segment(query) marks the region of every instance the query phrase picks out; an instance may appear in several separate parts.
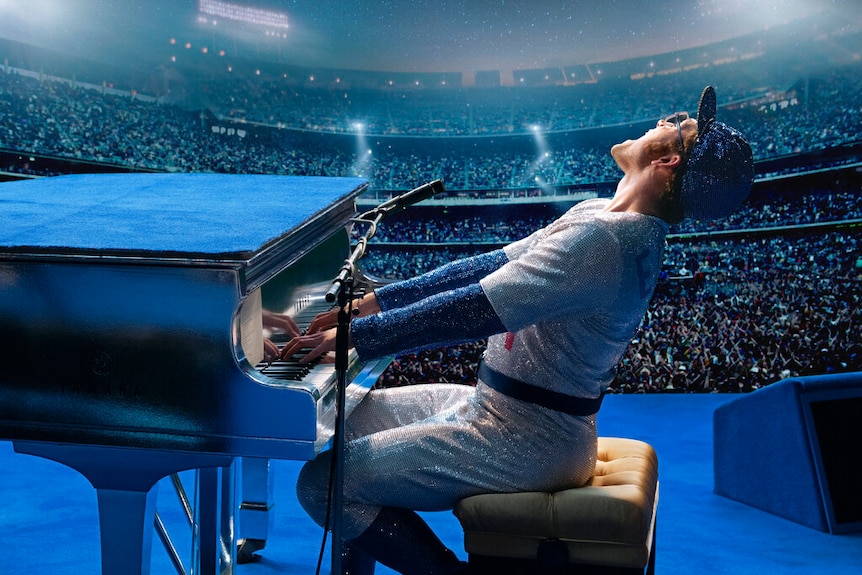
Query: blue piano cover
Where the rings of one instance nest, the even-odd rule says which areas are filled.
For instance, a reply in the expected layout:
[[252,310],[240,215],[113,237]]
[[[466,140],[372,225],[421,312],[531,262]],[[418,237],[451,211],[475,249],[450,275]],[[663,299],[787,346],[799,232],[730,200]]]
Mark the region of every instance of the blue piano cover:
[[70,253],[97,251],[159,252],[203,255],[251,254],[289,232],[331,204],[354,194],[366,181],[356,178],[347,178],[206,174],[135,174],[92,174],[64,176],[0,183],[0,251],[20,251],[33,248],[40,252]]

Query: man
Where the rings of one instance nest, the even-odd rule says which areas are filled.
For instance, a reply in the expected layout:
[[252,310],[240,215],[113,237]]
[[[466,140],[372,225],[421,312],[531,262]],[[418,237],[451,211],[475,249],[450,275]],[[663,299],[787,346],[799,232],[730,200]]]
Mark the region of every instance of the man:
[[[610,152],[624,174],[612,199],[593,199],[578,204],[551,225],[498,251],[454,262],[422,276],[384,287],[358,302],[359,317],[351,323],[350,340],[361,359],[489,337],[477,387],[437,384],[371,391],[346,422],[344,507],[345,571],[372,574],[376,560],[403,574],[455,573],[463,566],[413,510],[450,510],[460,499],[477,493],[553,490],[585,483],[593,473],[596,456],[596,413],[616,367],[646,310],[658,276],[668,226],[686,217],[705,219],[727,216],[747,197],[754,176],[750,146],[737,131],[715,120],[715,91],[709,86],[700,99],[697,122],[680,113],[661,121],[641,137],[614,145]],[[297,488],[300,503],[317,523],[324,524],[330,459],[328,450],[303,467]],[[282,356],[313,347],[306,360],[334,349],[334,313],[318,316],[307,335],[295,338],[283,349]]]

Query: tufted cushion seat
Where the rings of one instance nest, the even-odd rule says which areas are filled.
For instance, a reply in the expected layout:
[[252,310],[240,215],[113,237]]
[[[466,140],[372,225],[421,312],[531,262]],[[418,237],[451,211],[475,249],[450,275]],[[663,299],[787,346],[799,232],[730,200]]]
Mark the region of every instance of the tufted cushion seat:
[[476,495],[458,502],[454,512],[464,530],[465,546],[470,558],[471,572],[540,573],[589,572],[589,566],[602,573],[651,573],[654,568],[654,541],[658,485],[658,462],[654,449],[647,443],[631,439],[601,437],[598,441],[598,456],[594,476],[585,486],[554,492],[532,492]]

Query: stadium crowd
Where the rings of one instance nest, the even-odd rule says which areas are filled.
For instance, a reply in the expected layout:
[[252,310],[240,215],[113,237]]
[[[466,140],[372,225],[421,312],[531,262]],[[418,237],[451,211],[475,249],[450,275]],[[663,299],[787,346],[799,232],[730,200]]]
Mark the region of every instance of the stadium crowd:
[[[382,153],[365,162],[355,151],[317,145],[301,135],[268,128],[242,132],[242,126],[228,130],[213,126],[203,114],[135,97],[105,93],[68,82],[0,72],[0,148],[155,170],[330,176],[362,176],[378,189],[409,189],[421,182],[442,178],[450,189],[474,189],[514,188],[536,184],[537,178],[544,184],[559,185],[609,180],[619,175],[608,153],[592,149],[573,148],[552,152],[548,157],[522,153],[445,157],[417,154]],[[0,166],[9,171],[30,171],[31,167]]]
[[[527,206],[521,209],[515,217],[510,214],[503,218],[483,212],[480,206],[461,216],[426,218],[398,217],[387,220],[378,228],[370,243],[395,243],[502,244],[517,240],[555,220],[559,208],[531,209]],[[830,190],[809,191],[794,194],[786,193],[779,197],[752,197],[739,211],[727,218],[710,222],[686,220],[671,227],[670,233],[675,234],[753,229],[782,226],[794,226],[857,219],[862,219],[862,205],[859,201],[859,190]],[[358,226],[354,231],[357,235],[361,231]]]
[[[748,240],[669,245],[664,271],[643,323],[620,364],[610,391],[622,393],[668,392],[746,392],[790,376],[862,370],[862,244],[858,235],[834,232],[821,235],[753,238]],[[395,359],[380,383],[391,385],[438,381],[475,383],[477,365],[485,344],[480,342],[410,354]],[[429,252],[414,250],[410,253],[386,253],[378,263],[387,271],[407,275],[424,271],[461,254],[446,250]]]
[[[662,276],[644,322],[621,363],[611,390],[617,392],[745,392],[789,376],[862,370],[862,244],[858,233],[830,231],[805,234],[805,224],[862,220],[858,189],[838,191],[827,189],[783,194],[777,197],[754,196],[733,216],[717,223],[685,222],[672,228]],[[457,258],[487,250],[524,236],[553,219],[555,215],[534,207],[494,221],[474,214],[462,217],[402,218],[381,225],[363,264],[365,273],[386,280],[400,279],[422,273]],[[484,342],[478,342],[397,357],[381,381],[388,385],[433,381],[474,382]],[[702,231],[750,230],[744,239],[718,241],[711,239],[691,243],[674,240],[674,234]],[[776,237],[757,235],[757,228],[803,226],[801,230]]]
[[[644,323],[620,365],[612,390],[620,392],[667,392],[748,391],[790,375],[860,370],[862,258],[858,234],[848,230],[801,236],[752,234],[743,240],[671,243],[666,255],[666,269]],[[620,175],[606,151],[578,145],[536,157],[535,153],[441,154],[383,152],[361,159],[356,151],[321,144],[289,130],[218,126],[210,115],[128,94],[120,95],[68,82],[0,71],[0,145],[2,149],[120,165],[140,169],[333,176],[361,175],[376,189],[397,190],[439,178],[452,190],[535,188],[538,184],[563,185],[611,181]],[[757,159],[814,151],[862,141],[862,77],[855,66],[806,84],[805,100],[728,110],[730,122],[747,127]],[[552,215],[535,214],[533,218],[490,222],[475,215],[463,220],[404,220],[381,227],[378,244],[364,263],[370,273],[385,278],[408,277],[492,244],[510,242],[545,224]],[[756,199],[745,210],[720,224],[684,223],[671,233],[782,226],[859,218],[858,189],[838,189],[800,196]],[[473,382],[483,342],[398,357],[380,381],[388,385],[433,381]],[[553,126],[577,127],[613,113],[596,109],[593,101],[588,119],[571,110],[553,107]],[[491,115],[474,114],[470,120],[471,134],[501,129]],[[387,130],[411,131],[412,119],[399,126],[393,105]],[[639,108],[644,114],[673,100],[661,93],[653,104]],[[1,169],[39,173],[38,167],[14,163]],[[330,113],[324,101],[302,113]],[[439,243],[443,246],[386,246],[401,243]]]
[[[670,238],[662,276],[642,327],[620,364],[612,390],[618,392],[747,392],[785,377],[862,369],[862,243],[858,234],[833,231],[802,236],[803,230],[772,238],[752,234],[746,239],[684,243]],[[363,264],[365,273],[388,281],[420,274],[454,259],[483,251],[524,236],[555,217],[536,208],[531,212],[521,209],[518,216],[492,221],[474,215],[452,219],[412,217],[383,223]],[[754,196],[732,217],[710,226],[710,230],[742,230],[862,219],[857,190],[824,190],[771,197]],[[484,341],[398,357],[381,380],[390,385],[429,381],[474,382]],[[416,246],[422,242],[443,242],[443,246]],[[696,223],[672,229],[696,230]]]
[[[547,132],[562,132],[587,128],[629,124],[685,108],[685,94],[695,94],[706,84],[720,85],[723,99],[736,102],[751,100],[768,93],[764,86],[786,86],[793,83],[777,66],[774,70],[763,62],[737,62],[732,65],[701,70],[689,69],[686,74],[664,74],[633,81],[607,79],[603,82],[572,83],[561,90],[558,86],[528,83],[510,87],[472,88],[465,90],[452,86],[427,86],[422,82],[394,87],[381,80],[378,87],[359,87],[338,76],[310,78],[304,81],[278,75],[217,75],[204,80],[200,87],[200,102],[220,118],[318,132],[376,135],[406,135],[436,137],[530,134],[537,125]],[[834,75],[825,78],[826,83],[839,82],[843,86],[847,80]],[[618,69],[615,73],[625,78],[626,72]]]
[[835,233],[820,236],[764,238],[687,246],[673,245],[669,257],[700,262],[700,268],[684,279],[663,282],[654,297],[637,338],[632,343],[618,369],[613,388],[618,391],[717,392],[746,392],[791,376],[862,370],[862,309],[862,265],[859,236]]
[[[621,175],[606,150],[582,144],[558,145],[548,151],[480,150],[471,154],[446,154],[382,149],[371,154],[342,146],[329,146],[308,138],[302,132],[237,124],[218,125],[209,111],[190,111],[130,93],[122,95],[72,82],[24,74],[10,68],[0,74],[0,148],[123,165],[141,169],[235,173],[260,173],[366,177],[374,189],[404,190],[433,179],[443,179],[449,189],[479,190],[536,186],[561,186],[612,181]],[[725,111],[729,124],[745,126],[758,159],[835,147],[862,140],[862,125],[857,120],[862,112],[862,79],[858,64],[806,83],[805,105],[796,95],[777,104],[758,104]],[[637,107],[645,121],[675,100],[670,93],[651,93],[653,100]],[[620,108],[615,100],[596,110],[595,127]],[[0,166],[14,172],[19,166]],[[404,113],[405,123],[415,117]]]

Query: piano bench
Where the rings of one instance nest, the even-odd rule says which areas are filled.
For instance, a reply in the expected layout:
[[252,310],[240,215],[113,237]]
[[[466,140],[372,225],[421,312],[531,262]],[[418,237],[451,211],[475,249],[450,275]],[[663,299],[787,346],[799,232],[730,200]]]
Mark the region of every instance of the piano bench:
[[477,495],[463,499],[455,506],[454,513],[463,528],[470,575],[499,574],[545,575],[582,574],[653,574],[655,566],[655,531],[658,496],[658,462],[654,449],[647,443],[631,439],[600,437],[598,441],[598,458],[593,478],[584,486],[553,492],[532,492]]

